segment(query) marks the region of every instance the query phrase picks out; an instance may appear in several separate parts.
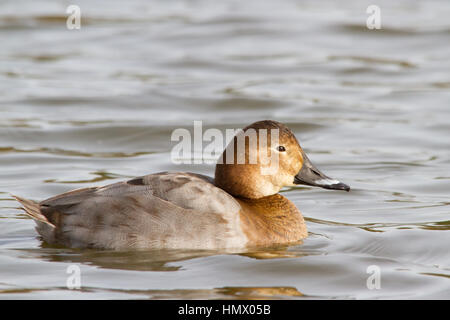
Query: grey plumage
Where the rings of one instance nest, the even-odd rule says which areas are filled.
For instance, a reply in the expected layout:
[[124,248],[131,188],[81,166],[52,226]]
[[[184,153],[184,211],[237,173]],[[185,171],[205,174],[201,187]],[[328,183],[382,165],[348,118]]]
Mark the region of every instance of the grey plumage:
[[38,231],[45,241],[51,244],[59,244],[72,247],[85,247],[115,249],[144,248],[195,248],[208,249],[238,247],[245,245],[246,239],[240,227],[239,218],[240,205],[233,197],[214,185],[209,177],[188,173],[171,173],[163,172],[105,186],[80,189],[61,194],[38,203],[19,197],[15,197],[23,206],[24,211],[36,221]]

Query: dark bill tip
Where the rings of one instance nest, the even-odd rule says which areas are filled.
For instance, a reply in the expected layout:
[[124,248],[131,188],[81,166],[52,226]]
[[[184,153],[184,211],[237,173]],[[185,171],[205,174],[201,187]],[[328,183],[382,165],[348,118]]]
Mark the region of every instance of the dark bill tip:
[[320,186],[327,189],[340,190],[344,190],[348,192],[349,192],[351,188],[347,185],[341,182],[338,183],[326,185],[322,185]]
[[305,154],[303,154],[303,159],[304,163],[300,170],[294,178],[294,184],[301,184],[320,187],[322,188],[336,190],[344,190],[349,192],[351,187],[337,180],[328,177],[322,173],[313,165]]

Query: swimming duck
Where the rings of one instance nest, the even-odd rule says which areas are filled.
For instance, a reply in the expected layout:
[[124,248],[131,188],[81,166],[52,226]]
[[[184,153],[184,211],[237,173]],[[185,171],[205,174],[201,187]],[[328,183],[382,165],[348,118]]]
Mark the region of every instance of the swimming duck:
[[[302,214],[291,201],[278,193],[284,187],[302,184],[330,189],[350,191],[349,186],[326,176],[314,167],[302,149],[293,133],[283,124],[275,121],[266,120],[253,123],[239,133],[244,135],[254,128],[259,142],[261,129],[266,130],[269,140],[273,130],[277,130],[278,144],[267,143],[261,151],[261,144],[251,144],[247,138],[243,151],[238,150],[238,133],[225,149],[216,166],[214,179],[200,174],[181,172],[164,172],[152,174],[104,186],[83,188],[61,194],[40,202],[36,202],[16,196],[25,211],[37,224],[36,229],[46,243],[78,248],[116,249],[115,250],[152,248],[195,249],[223,249],[295,243],[307,236],[307,229]],[[262,170],[268,164],[261,159],[262,150],[277,156],[278,166],[276,171],[268,174]],[[225,161],[227,153],[232,154],[235,161],[241,152],[247,157],[253,153],[257,155],[256,162]]]

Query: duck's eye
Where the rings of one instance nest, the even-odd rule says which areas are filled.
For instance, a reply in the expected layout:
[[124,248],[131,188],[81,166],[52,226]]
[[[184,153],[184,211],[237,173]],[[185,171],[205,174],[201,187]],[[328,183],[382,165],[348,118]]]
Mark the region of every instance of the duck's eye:
[[277,149],[279,152],[283,152],[286,151],[285,147],[283,146],[278,146]]

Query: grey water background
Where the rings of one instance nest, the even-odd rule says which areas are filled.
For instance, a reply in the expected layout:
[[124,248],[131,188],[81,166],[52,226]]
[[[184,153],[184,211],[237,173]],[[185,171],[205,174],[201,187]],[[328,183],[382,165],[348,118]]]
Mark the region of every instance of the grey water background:
[[[450,156],[450,3],[446,1],[143,1],[29,1],[5,0],[0,2],[0,299],[208,298],[355,299],[450,299]],[[215,165],[175,165],[171,160],[171,134],[176,127],[192,130],[193,121],[202,120],[205,128],[240,128],[261,118],[285,122],[294,131],[313,162],[325,173],[353,186],[350,193],[303,187],[282,191],[304,213],[310,234],[303,244],[284,248],[269,248],[243,254],[216,252],[166,251],[120,252],[54,248],[40,242],[32,221],[21,212],[10,194],[41,200],[72,189],[115,182],[131,177],[166,170],[193,171],[213,176]],[[66,8],[71,4],[81,6],[81,30],[66,29]],[[373,3],[381,8],[382,30],[366,29],[367,7]],[[69,290],[66,286],[68,267],[75,264],[81,268],[81,290]],[[369,290],[366,284],[371,264],[381,268],[381,289]]]

